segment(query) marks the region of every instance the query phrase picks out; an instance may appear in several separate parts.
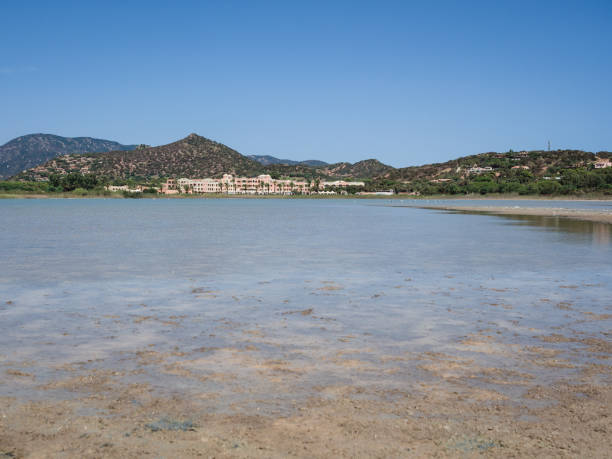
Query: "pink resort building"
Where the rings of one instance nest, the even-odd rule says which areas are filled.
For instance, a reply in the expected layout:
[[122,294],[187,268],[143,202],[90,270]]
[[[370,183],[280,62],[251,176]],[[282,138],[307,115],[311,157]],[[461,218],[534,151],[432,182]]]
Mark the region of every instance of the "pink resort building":
[[322,181],[318,182],[318,188],[315,181],[310,182],[304,178],[284,179],[273,179],[270,175],[264,174],[254,177],[235,177],[230,174],[223,174],[222,178],[218,179],[209,178],[195,179],[182,178],[176,179],[169,179],[162,185],[161,193],[168,194],[186,193],[191,194],[217,193],[232,194],[251,194],[255,195],[274,194],[284,195],[320,193],[329,194],[334,191],[326,191],[326,188],[364,187],[365,182],[349,182],[340,180],[331,182]]

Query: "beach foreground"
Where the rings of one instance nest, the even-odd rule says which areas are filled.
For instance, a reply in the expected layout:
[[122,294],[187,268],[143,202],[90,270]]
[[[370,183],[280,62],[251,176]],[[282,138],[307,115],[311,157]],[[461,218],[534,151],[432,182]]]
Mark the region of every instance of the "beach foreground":
[[[455,343],[458,349],[488,356],[513,355],[513,365],[507,368],[489,367],[480,359],[435,352],[375,355],[356,338],[344,338],[353,342],[352,349],[330,353],[320,363],[336,376],[333,384],[295,386],[322,370],[303,364],[307,349],[295,350],[296,358],[264,359],[258,350],[269,340],[265,333],[247,330],[241,345],[222,349],[176,349],[162,354],[152,348],[133,351],[134,366],[81,362],[62,369],[65,377],[38,387],[38,400],[26,402],[9,397],[0,398],[0,451],[8,457],[288,457],[340,457],[507,456],[605,457],[609,454],[612,413],[611,368],[608,364],[585,363],[589,356],[609,360],[612,348],[609,340],[600,340],[569,333],[539,336],[540,346],[503,345],[496,337],[503,332],[492,325]],[[175,376],[175,383],[165,394],[150,384],[136,382],[144,368],[163,379],[168,374]],[[26,364],[11,366],[2,379],[28,386],[37,384]],[[413,374],[406,385],[387,388],[371,380],[407,371]],[[563,378],[551,385],[538,384],[528,368],[542,368]],[[221,388],[217,391],[182,390],[176,380],[185,379],[185,385],[212,381]],[[568,344],[576,360],[559,358],[558,342]],[[288,320],[320,320],[306,310]],[[507,394],[525,393],[519,403]],[[584,313],[586,320],[604,320],[610,317],[594,317]],[[267,386],[267,397],[260,392],[262,384]],[[368,360],[353,357],[369,353]],[[163,320],[154,315],[147,320]]]

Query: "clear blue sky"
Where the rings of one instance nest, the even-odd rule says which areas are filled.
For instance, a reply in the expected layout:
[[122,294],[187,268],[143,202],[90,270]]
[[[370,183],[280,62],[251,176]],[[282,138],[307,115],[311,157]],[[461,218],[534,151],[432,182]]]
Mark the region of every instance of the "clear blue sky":
[[267,154],[294,159],[318,158],[328,161],[353,161],[373,157],[396,166],[435,162],[477,152],[544,148],[549,138],[553,147],[612,150],[612,1],[473,1],[440,2],[278,1],[207,2],[107,1],[45,2],[2,0],[0,9],[0,144],[26,133],[42,132],[70,136],[90,136],[130,143],[165,144],[194,132],[224,143],[246,154]]

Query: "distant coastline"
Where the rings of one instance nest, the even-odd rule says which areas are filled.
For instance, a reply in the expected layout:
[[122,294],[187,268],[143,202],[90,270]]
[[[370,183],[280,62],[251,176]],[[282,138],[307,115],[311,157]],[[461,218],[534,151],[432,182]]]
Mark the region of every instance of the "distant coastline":
[[[221,143],[193,133],[184,138],[161,146],[139,145],[133,150],[62,154],[17,174],[0,183],[0,191],[54,192],[71,191],[80,188],[89,191],[106,187],[125,187],[127,192],[136,191],[179,193],[276,194],[345,193],[350,194],[365,193],[411,194],[417,196],[455,195],[459,197],[473,194],[488,195],[509,194],[553,196],[582,196],[588,193],[612,194],[612,151],[589,152],[581,150],[548,150],[489,152],[456,158],[445,162],[397,168],[383,163],[373,158],[351,163],[300,162],[292,165],[278,162],[277,158],[269,157],[262,163]],[[29,138],[27,152],[14,145],[4,146],[6,157],[32,156],[46,144],[43,138]],[[164,182],[168,185],[173,180],[177,186],[163,188]],[[0,148],[0,167],[3,155]]]
[[[370,199],[382,200],[431,202],[441,200],[455,201],[460,200],[465,200],[477,202],[496,201],[573,201],[577,202],[584,201],[598,201],[605,202],[612,201],[612,195],[606,195],[602,193],[588,193],[579,195],[559,196],[523,195],[507,193],[503,194],[489,194],[484,196],[479,194],[457,195],[439,195],[417,196],[407,194],[383,195],[337,195],[259,195],[215,193],[201,194],[180,194],[170,195],[139,193],[126,198],[153,199],[282,199]],[[125,194],[118,192],[100,192],[90,191],[82,194],[71,192],[6,192],[0,193],[0,199],[126,199]],[[450,206],[418,206],[446,210],[455,210]],[[465,206],[457,207],[461,210],[467,210]]]

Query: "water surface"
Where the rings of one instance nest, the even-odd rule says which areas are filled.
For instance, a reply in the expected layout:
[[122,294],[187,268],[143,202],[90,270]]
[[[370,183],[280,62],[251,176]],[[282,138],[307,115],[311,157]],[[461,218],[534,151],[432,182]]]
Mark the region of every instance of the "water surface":
[[[147,382],[158,390],[221,394],[219,399],[273,400],[279,410],[285,399],[304,397],[321,385],[350,384],[403,389],[441,376],[422,364],[424,357],[438,355],[477,361],[479,365],[530,374],[535,385],[573,376],[584,366],[603,357],[576,342],[561,341],[551,344],[565,366],[529,363],[509,350],[542,346],[542,337],[566,333],[609,341],[612,307],[612,249],[609,225],[534,217],[471,215],[393,206],[383,200],[213,200],[4,200],[0,201],[0,249],[3,257],[0,281],[0,372],[18,368],[32,378],[7,378],[0,394],[30,398],[49,397],[48,385],[74,371],[113,368],[127,381]],[[499,385],[496,389],[518,401],[524,391]],[[528,205],[559,206],[559,202],[536,201]],[[570,206],[601,206],[605,204],[571,202]],[[53,397],[70,396],[57,390]]]

